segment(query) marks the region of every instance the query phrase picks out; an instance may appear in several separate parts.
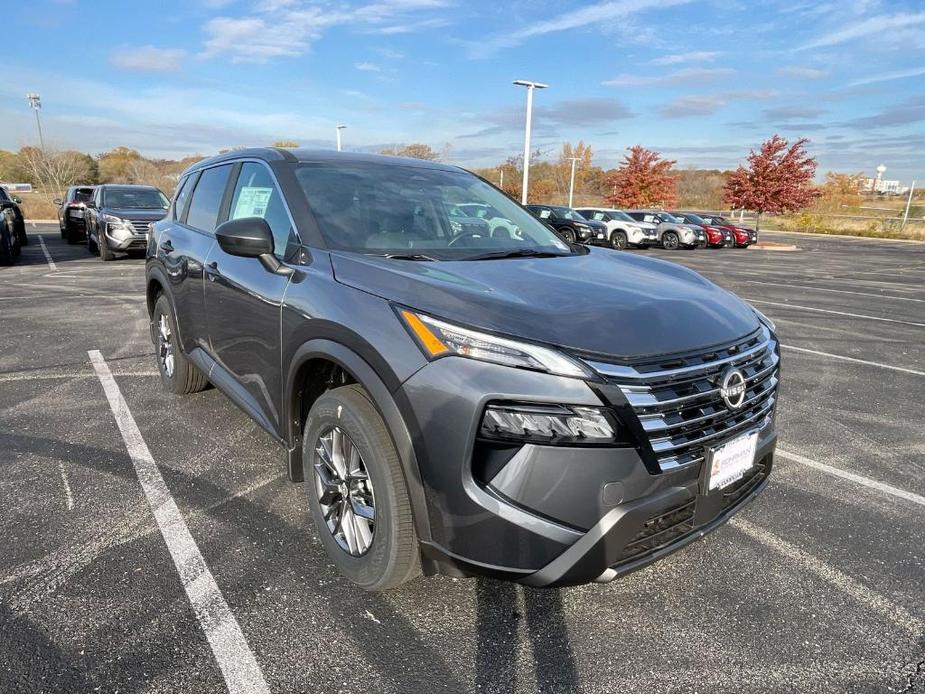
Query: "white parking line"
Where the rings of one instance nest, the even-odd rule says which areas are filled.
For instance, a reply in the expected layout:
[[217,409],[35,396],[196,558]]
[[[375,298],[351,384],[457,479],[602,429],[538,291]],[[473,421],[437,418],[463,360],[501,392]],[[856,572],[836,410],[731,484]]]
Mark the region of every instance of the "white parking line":
[[102,386],[150,507],[175,564],[185,591],[210,645],[230,693],[237,694],[268,694],[269,690],[259,665],[187,526],[183,517],[163,479],[120,390],[106,362],[98,350],[91,350],[88,354]]
[[826,357],[838,360],[846,361],[881,368],[887,369],[919,376],[925,376],[925,372],[901,367],[844,356],[785,344],[781,344],[782,348]]
[[773,534],[752,524],[739,516],[730,520],[730,524],[762,545],[779,553],[791,560],[800,564],[818,577],[850,596],[868,608],[878,613],[906,632],[917,637],[921,634],[923,627],[922,621],[898,605],[848,575],[811,554]]
[[73,510],[74,506],[74,501],[72,491],[65,472],[63,462],[59,460],[58,465],[60,474],[65,492],[66,504],[67,510]]
[[925,507],[925,497],[866,477],[807,458],[798,454],[792,453],[778,448],[775,452],[783,458],[856,483],[911,502]]
[[925,327],[925,323],[921,323],[881,317],[830,310],[783,302],[776,302],[749,298],[746,300],[752,303],[765,304],[770,305],[793,308],[817,312],[871,320],[901,324],[916,327]]
[[[828,292],[847,294],[870,297],[881,299],[909,301],[925,303],[925,299],[914,298],[910,297],[901,297],[872,292],[861,292],[812,286],[787,284],[785,288],[800,289],[805,289]],[[752,280],[747,280],[748,284],[766,285],[780,287],[780,283],[765,282]]]
[[48,249],[42,236],[38,236],[39,242],[46,259],[48,266],[51,271],[56,271],[56,265]]

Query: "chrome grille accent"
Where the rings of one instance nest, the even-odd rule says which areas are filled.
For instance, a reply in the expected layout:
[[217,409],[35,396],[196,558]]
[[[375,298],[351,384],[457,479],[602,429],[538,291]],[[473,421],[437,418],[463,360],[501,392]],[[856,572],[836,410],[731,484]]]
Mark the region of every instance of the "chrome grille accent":
[[[763,325],[757,332],[723,347],[696,354],[664,358],[637,365],[620,365],[589,361],[590,366],[619,388],[637,416],[662,471],[701,463],[707,446],[717,445],[739,433],[762,426],[772,414],[776,401],[779,378],[779,348],[776,338]],[[730,410],[722,400],[719,383],[723,373],[730,367],[738,368],[745,376],[746,392],[743,404],[738,410]]]
[[146,234],[152,221],[150,220],[126,220],[131,226],[136,234]]

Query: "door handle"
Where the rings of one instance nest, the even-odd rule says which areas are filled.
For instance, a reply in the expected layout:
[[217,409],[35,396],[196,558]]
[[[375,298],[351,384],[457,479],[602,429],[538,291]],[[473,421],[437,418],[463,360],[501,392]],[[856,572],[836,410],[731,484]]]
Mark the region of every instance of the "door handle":
[[208,276],[209,281],[214,282],[217,275],[219,274],[217,261],[212,261],[207,263],[205,267],[207,278]]
[[159,246],[159,250],[166,254],[170,254],[175,250],[170,240],[169,239]]

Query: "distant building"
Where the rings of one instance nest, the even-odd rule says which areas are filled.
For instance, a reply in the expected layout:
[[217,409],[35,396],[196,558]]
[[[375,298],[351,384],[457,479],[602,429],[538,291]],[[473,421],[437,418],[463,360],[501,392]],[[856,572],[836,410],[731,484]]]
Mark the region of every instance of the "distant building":
[[861,190],[864,192],[874,192],[887,195],[899,195],[908,192],[908,187],[902,186],[901,182],[897,180],[893,180],[870,178],[864,178],[861,183]]

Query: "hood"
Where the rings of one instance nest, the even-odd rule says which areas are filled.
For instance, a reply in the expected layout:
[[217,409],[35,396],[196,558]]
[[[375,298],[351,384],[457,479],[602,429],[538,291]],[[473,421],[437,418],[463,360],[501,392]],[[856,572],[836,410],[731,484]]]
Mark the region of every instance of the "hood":
[[517,258],[498,260],[437,262],[392,260],[358,254],[333,252],[330,259],[338,282],[453,322],[586,353],[617,358],[631,358],[688,351],[733,341],[759,328],[757,317],[746,303],[687,268],[669,262],[590,247],[588,254],[554,258]]
[[154,210],[150,209],[116,208],[103,208],[101,212],[125,219],[152,221],[158,221],[166,217],[167,210],[161,209]]
[[582,222],[591,228],[599,231],[603,231],[607,229],[607,225],[603,222],[595,220],[585,220]]
[[658,225],[650,222],[636,221],[631,222],[622,222],[622,223],[644,229],[657,229]]

